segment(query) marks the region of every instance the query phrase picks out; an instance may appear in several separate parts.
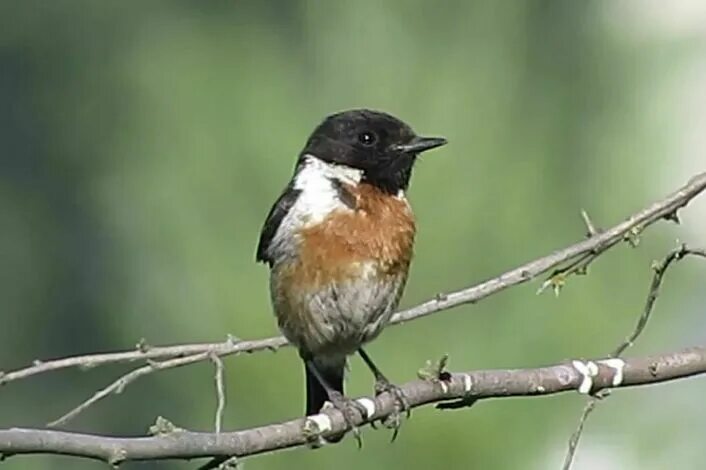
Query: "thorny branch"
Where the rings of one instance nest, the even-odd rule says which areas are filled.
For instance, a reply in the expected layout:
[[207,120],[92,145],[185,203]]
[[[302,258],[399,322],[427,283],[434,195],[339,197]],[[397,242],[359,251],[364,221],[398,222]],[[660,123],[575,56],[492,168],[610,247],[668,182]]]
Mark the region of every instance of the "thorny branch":
[[[310,420],[298,420],[283,424],[232,433],[221,433],[222,412],[225,405],[222,357],[241,353],[277,349],[288,344],[282,336],[258,340],[242,341],[229,336],[225,342],[152,347],[141,341],[135,350],[70,357],[43,362],[37,361],[30,366],[0,375],[0,385],[50,371],[73,367],[85,369],[107,364],[141,361],[147,363],[124,375],[49,425],[60,426],[93,404],[113,393],[119,393],[134,380],[157,371],[209,360],[213,361],[216,368],[217,409],[215,434],[195,433],[175,429],[170,435],[135,439],[103,437],[43,430],[0,430],[0,454],[51,452],[101,459],[113,463],[133,459],[188,458],[207,456],[243,456],[305,443],[310,432]],[[516,268],[480,284],[447,294],[439,294],[429,301],[395,314],[391,323],[397,324],[469,303],[473,303],[515,285],[527,282],[547,272],[553,271],[541,289],[551,286],[558,292],[568,276],[583,273],[592,262],[609,249],[623,241],[635,246],[639,235],[649,226],[662,219],[679,222],[677,211],[706,189],[706,172],[694,177],[683,187],[611,228],[604,230],[596,229],[585,211],[581,214],[588,232],[587,239]],[[474,385],[472,394],[449,394],[452,386],[436,379],[443,393],[427,395],[420,392],[428,389],[418,383],[408,384],[406,392],[423,396],[422,400],[410,401],[412,407],[459,397],[457,402],[443,404],[446,409],[467,405],[480,398],[495,396],[547,394],[578,387],[581,392],[589,379],[588,390],[594,394],[609,386],[638,385],[706,372],[703,347],[664,356],[672,359],[663,365],[657,360],[649,365],[649,377],[641,371],[632,382],[627,375],[632,363],[642,364],[640,358],[626,364],[617,358],[639,335],[647,322],[665,271],[670,264],[688,254],[704,256],[704,251],[681,248],[656,267],[656,275],[647,305],[633,334],[616,351],[610,360],[619,361],[626,367],[625,380],[616,382],[617,372],[611,384],[600,382],[601,367],[590,361],[577,369],[581,362],[574,361],[569,375],[579,373],[583,378],[581,383],[566,382],[567,375],[563,373],[553,378],[559,383],[537,385],[536,371],[567,371],[565,366],[530,370],[508,371],[484,371],[461,374],[464,381],[470,377]],[[383,418],[393,410],[383,394],[375,399],[376,411],[371,420]],[[335,412],[327,413],[332,435],[340,432],[346,425]],[[595,402],[586,408],[579,427],[572,440],[571,460],[587,415],[593,409]],[[294,422],[306,426],[290,434],[282,434],[283,430],[291,430]],[[168,437],[174,441],[170,447],[160,440]],[[482,385],[486,379],[491,381],[485,393]],[[445,373],[453,382],[458,377]],[[267,440],[270,431],[275,433],[273,439]],[[517,390],[510,385],[517,380]],[[491,385],[502,388],[493,391]],[[178,440],[173,434],[178,431]]]
[[[320,442],[318,438],[332,436],[348,430],[348,426],[341,413],[336,408],[329,408],[318,415],[234,432],[208,433],[187,431],[169,424],[159,426],[160,432],[151,437],[123,438],[49,430],[16,428],[0,430],[0,453],[7,457],[23,454],[51,453],[100,460],[116,465],[126,461],[227,457],[243,457]],[[706,347],[694,347],[671,353],[647,357],[622,359],[603,359],[581,362],[584,366],[591,363],[595,369],[590,375],[580,371],[575,360],[541,368],[511,370],[505,369],[472,371],[464,373],[442,372],[442,379],[429,378],[412,381],[401,387],[411,407],[455,400],[468,401],[496,397],[549,395],[583,388],[587,382],[592,391],[652,384],[706,373]],[[353,423],[358,426],[384,419],[396,410],[397,402],[388,392],[364,399],[372,413],[366,418],[357,413]]]

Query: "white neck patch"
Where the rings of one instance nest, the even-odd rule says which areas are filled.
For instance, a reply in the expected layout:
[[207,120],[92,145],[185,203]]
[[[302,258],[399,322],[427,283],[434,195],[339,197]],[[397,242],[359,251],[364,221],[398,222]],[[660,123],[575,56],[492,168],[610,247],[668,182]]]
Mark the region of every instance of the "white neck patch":
[[305,155],[304,160],[303,167],[297,175],[294,183],[295,189],[306,190],[316,188],[319,184],[323,183],[330,186],[330,180],[334,179],[343,183],[356,185],[362,180],[362,170],[326,162],[312,155]]
[[350,210],[340,199],[337,190],[334,186],[333,181],[338,181],[344,184],[356,185],[362,180],[362,170],[355,169],[350,167],[325,162],[312,155],[305,155],[303,164],[295,177],[293,187],[301,192],[290,212],[289,222],[296,226],[304,226],[320,222],[335,209]]

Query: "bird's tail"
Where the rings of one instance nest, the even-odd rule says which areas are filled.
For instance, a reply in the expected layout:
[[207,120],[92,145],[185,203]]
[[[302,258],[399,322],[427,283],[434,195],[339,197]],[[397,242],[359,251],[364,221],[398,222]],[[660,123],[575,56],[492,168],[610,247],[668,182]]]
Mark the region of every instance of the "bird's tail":
[[[307,416],[319,413],[323,405],[328,399],[328,394],[325,388],[320,381],[308,367],[305,367],[307,400],[306,405],[306,414]],[[311,363],[324,381],[334,390],[343,394],[344,386],[343,386],[345,366],[345,360],[320,363],[322,362],[316,362]]]

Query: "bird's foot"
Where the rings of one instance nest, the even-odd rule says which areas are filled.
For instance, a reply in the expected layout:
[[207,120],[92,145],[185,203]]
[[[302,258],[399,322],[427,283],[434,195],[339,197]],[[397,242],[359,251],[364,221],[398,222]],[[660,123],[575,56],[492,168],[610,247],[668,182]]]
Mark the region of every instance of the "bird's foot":
[[328,395],[329,403],[333,407],[341,412],[345,421],[357,442],[358,448],[362,448],[362,439],[360,431],[356,423],[359,414],[363,419],[367,418],[367,411],[364,406],[356,401],[346,397],[341,393],[337,391],[330,391]]
[[398,435],[402,419],[401,412],[405,412],[405,416],[408,420],[411,415],[411,407],[402,389],[383,377],[379,377],[375,383],[375,392],[376,396],[385,393],[389,393],[394,399],[396,404],[395,409],[392,413],[382,420],[383,425],[388,428],[393,430],[391,441],[394,442]]

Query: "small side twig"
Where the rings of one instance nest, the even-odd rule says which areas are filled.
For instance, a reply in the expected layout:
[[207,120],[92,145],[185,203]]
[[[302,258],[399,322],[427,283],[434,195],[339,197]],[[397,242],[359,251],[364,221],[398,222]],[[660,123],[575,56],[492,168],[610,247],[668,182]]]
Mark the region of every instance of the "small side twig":
[[583,209],[581,211],[581,216],[586,226],[587,232],[587,236],[588,238],[592,237],[596,235],[600,232],[595,226],[589,216],[587,212]]
[[[589,265],[611,246],[605,245],[596,245],[593,249],[578,257],[569,263],[561,267],[554,270],[542,284],[537,291],[537,295],[542,294],[547,288],[551,287],[557,297],[561,290],[565,285],[568,278],[573,275],[583,275],[587,274]],[[597,229],[586,211],[583,208],[580,213],[586,229],[586,237],[589,239],[600,234],[603,230]]]
[[0,372],[0,386],[40,374],[70,368],[78,368],[82,370],[88,370],[102,365],[171,359],[195,355],[195,354],[212,352],[217,354],[221,357],[243,353],[252,353],[266,350],[275,351],[288,344],[284,337],[279,336],[255,340],[241,340],[229,335],[226,341],[210,343],[196,343],[167,346],[149,346],[142,339],[133,350],[73,356],[45,361],[34,361],[31,366],[8,372]]
[[116,380],[106,387],[100,390],[88,399],[57,419],[46,425],[51,428],[62,426],[89,407],[106,397],[112,394],[120,394],[124,390],[126,386],[143,376],[148,375],[157,371],[170,368],[178,367],[197,362],[202,361],[208,358],[210,353],[206,352],[189,356],[159,362],[155,361],[151,361],[146,365],[128,372]]
[[586,274],[589,266],[605,249],[596,248],[596,251],[587,253],[581,256],[564,266],[553,271],[537,290],[537,295],[542,294],[547,288],[551,287],[557,297],[564,286],[568,278],[573,275],[582,275]]
[[644,309],[639,317],[635,327],[631,334],[615,349],[611,355],[613,357],[619,357],[626,350],[631,347],[642,333],[649,320],[660,292],[661,287],[666,273],[669,268],[675,261],[679,261],[689,255],[700,256],[706,258],[706,250],[688,248],[685,244],[682,244],[671,251],[659,262],[654,262],[652,268],[654,272]]
[[215,430],[216,434],[220,434],[222,427],[222,423],[226,400],[225,396],[224,377],[224,368],[222,359],[213,353],[210,358],[215,367],[215,383],[217,399],[217,405],[215,417]]
[[598,400],[593,396],[586,404],[583,410],[576,429],[569,440],[569,448],[562,467],[562,470],[570,470],[574,460],[577,447],[578,447],[578,443],[582,434],[585,423],[588,417],[594,410]]

